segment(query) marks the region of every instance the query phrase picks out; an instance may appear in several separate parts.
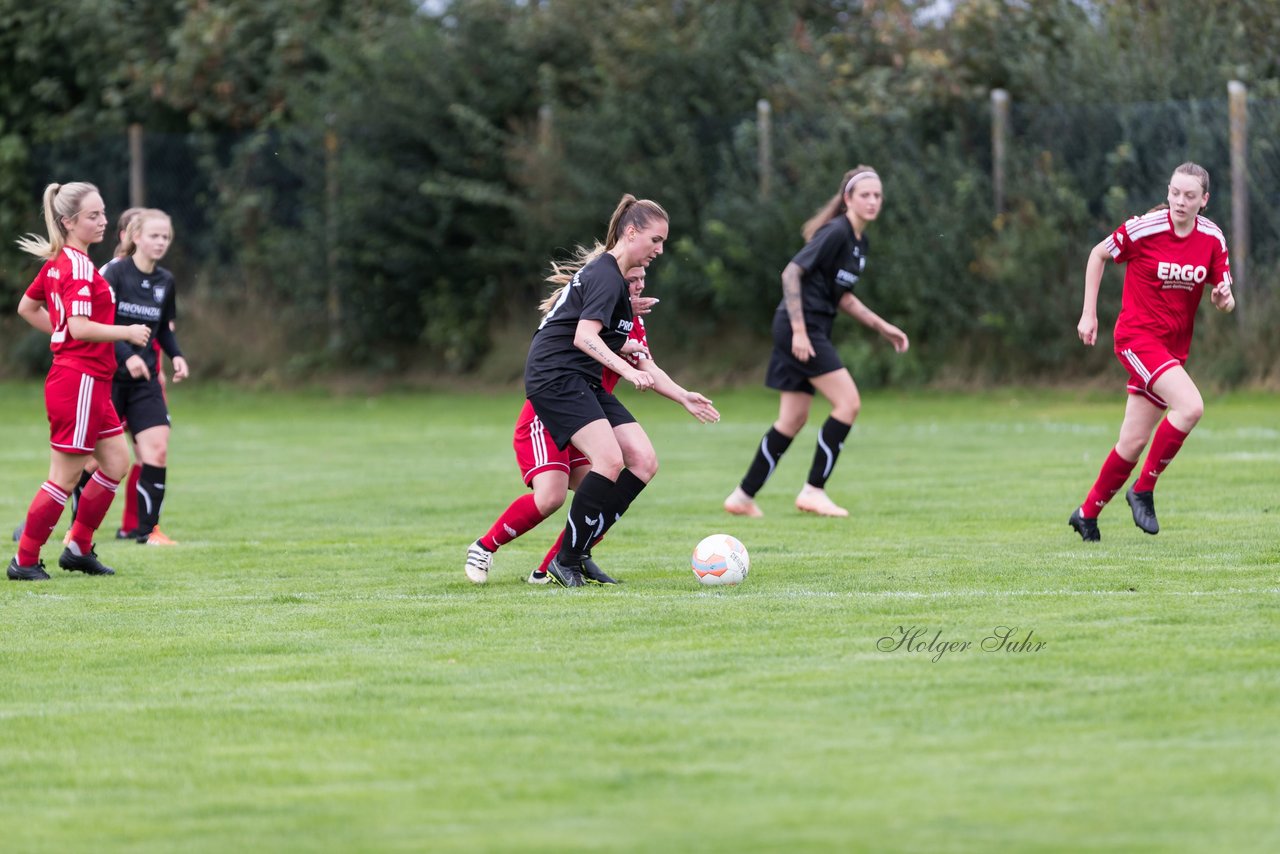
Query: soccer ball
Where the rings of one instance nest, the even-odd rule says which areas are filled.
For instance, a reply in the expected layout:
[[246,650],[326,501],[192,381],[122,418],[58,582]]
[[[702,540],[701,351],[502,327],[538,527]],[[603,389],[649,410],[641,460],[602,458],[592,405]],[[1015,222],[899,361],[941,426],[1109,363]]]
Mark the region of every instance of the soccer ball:
[[710,586],[722,585],[727,586],[737,585],[746,579],[749,569],[749,557],[746,547],[736,538],[726,534],[714,534],[703,539],[695,548],[692,555],[692,571],[702,584]]

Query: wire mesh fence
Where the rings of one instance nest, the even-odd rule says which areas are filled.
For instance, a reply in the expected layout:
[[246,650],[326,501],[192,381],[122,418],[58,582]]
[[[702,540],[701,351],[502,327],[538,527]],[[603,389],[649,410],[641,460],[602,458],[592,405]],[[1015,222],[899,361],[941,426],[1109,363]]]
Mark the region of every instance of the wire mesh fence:
[[[726,267],[715,254],[742,256],[729,260],[729,270],[759,270],[757,277],[772,296],[781,252],[794,252],[797,234],[776,240],[779,222],[798,223],[829,193],[832,178],[858,160],[872,160],[892,179],[885,189],[900,207],[887,207],[889,255],[900,282],[887,298],[894,311],[919,313],[921,326],[947,341],[948,331],[978,313],[996,328],[1010,320],[998,316],[990,290],[1002,281],[993,271],[1004,252],[1017,263],[1020,256],[992,236],[992,222],[1002,228],[992,202],[991,104],[984,98],[943,116],[836,121],[817,112],[772,109],[766,126],[755,113],[708,118],[692,127],[653,130],[656,139],[679,139],[690,165],[662,165],[670,197],[684,208],[682,230],[704,257],[684,267],[685,278],[713,276]],[[307,283],[275,282],[271,296],[296,303],[299,313],[321,324],[338,316],[322,280],[343,276],[333,259],[358,255],[362,222],[331,222],[343,207],[326,205],[325,131],[298,127],[268,134],[143,133],[144,204],[167,210],[177,232],[167,265],[185,282],[215,285],[222,294],[253,291],[254,283],[281,277],[281,269],[264,263],[285,239],[310,268],[298,280]],[[1228,97],[1192,101],[1035,105],[1012,102],[1005,192],[1010,204],[1038,210],[1040,228],[1054,226],[1042,208],[1069,197],[1080,210],[1058,226],[1073,229],[1061,245],[1039,247],[1065,256],[1048,272],[1039,269],[1020,271],[1075,288],[1088,246],[1126,218],[1160,203],[1172,167],[1188,159],[1205,165],[1213,176],[1208,214],[1230,237],[1234,232]],[[1253,99],[1248,105],[1248,293],[1265,301],[1280,286],[1280,100]],[[130,199],[130,151],[125,133],[63,140],[31,151],[32,198],[47,180],[91,179],[100,186],[112,217],[137,199]],[[407,174],[392,161],[385,164],[386,180],[351,181],[351,174],[337,188],[342,194],[383,194],[385,206],[412,215],[417,188],[431,182],[431,174]],[[612,152],[603,138],[572,139],[572,122],[554,128],[565,137],[561,153],[578,158],[577,169],[562,164],[573,181],[588,182]],[[529,296],[527,269],[538,269],[545,259],[544,249],[528,259],[513,255],[513,266],[524,265],[522,300]],[[712,221],[747,227],[756,218],[759,246]],[[344,299],[359,298],[358,284],[342,282]],[[987,290],[982,303],[959,296],[965,291]],[[509,191],[517,195],[530,185],[513,177]],[[1245,267],[1244,247],[1233,247],[1233,260]],[[450,269],[454,281],[466,283],[466,269]],[[725,276],[724,293],[740,286],[733,276]],[[329,251],[336,234],[346,254]],[[40,230],[38,211],[30,216],[31,230]],[[642,174],[644,163],[629,165],[631,176]],[[529,238],[509,236],[514,245],[529,244]]]

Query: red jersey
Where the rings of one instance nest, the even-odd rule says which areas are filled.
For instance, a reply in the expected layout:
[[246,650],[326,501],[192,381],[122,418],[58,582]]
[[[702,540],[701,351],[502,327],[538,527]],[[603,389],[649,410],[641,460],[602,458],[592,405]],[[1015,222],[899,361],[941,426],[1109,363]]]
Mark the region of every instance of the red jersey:
[[[642,318],[637,315],[634,319],[633,327],[628,336],[628,340],[638,341],[648,351],[646,332]],[[605,391],[612,393],[620,379],[620,375],[608,368],[602,368],[602,385]],[[620,354],[622,358],[634,367],[639,367],[640,359],[634,354]]]
[[68,245],[52,259],[46,262],[26,291],[26,297],[45,302],[53,330],[50,343],[54,365],[73,369],[95,378],[110,381],[116,370],[116,357],[113,342],[89,342],[76,339],[68,332],[67,319],[72,316],[82,316],[98,323],[113,325],[115,318],[115,304],[113,292],[86,254]]
[[1121,309],[1114,331],[1116,349],[1140,337],[1150,337],[1164,344],[1173,356],[1185,360],[1188,354],[1197,310],[1206,285],[1213,287],[1224,281],[1231,283],[1230,264],[1224,235],[1218,226],[1204,216],[1197,216],[1193,230],[1185,237],[1176,236],[1169,211],[1160,210],[1130,220],[1118,228],[1104,243],[1116,263],[1127,263]]

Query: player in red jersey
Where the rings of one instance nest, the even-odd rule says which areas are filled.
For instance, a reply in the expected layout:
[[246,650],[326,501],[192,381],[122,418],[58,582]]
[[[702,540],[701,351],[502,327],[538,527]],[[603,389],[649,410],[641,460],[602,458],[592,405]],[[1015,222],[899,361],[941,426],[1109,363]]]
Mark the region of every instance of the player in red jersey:
[[1185,369],[1197,310],[1207,284],[1213,306],[1227,313],[1235,308],[1226,239],[1218,226],[1199,214],[1209,200],[1209,175],[1203,167],[1189,162],[1176,167],[1168,187],[1168,210],[1156,210],[1126,222],[1092,250],[1086,267],[1084,305],[1077,332],[1084,345],[1093,346],[1097,339],[1097,298],[1106,261],[1126,264],[1122,305],[1114,331],[1114,352],[1128,373],[1128,399],[1119,437],[1083,504],[1072,513],[1068,524],[1086,541],[1100,541],[1097,518],[1102,508],[1123,487],[1150,438],[1151,446],[1139,476],[1126,494],[1136,526],[1150,535],[1160,531],[1152,499],[1157,477],[1165,470],[1203,414],[1202,396]]
[[64,569],[94,575],[111,575],[115,572],[97,559],[92,540],[129,465],[128,447],[111,399],[111,379],[117,367],[113,342],[124,341],[141,346],[149,340],[150,330],[144,325],[116,326],[113,294],[87,254],[88,245],[101,241],[108,225],[102,198],[92,183],[48,184],[42,200],[48,238],[30,235],[17,242],[24,251],[46,260],[30,289],[42,299],[24,293],[17,312],[39,330],[49,332],[54,357],[45,388],[46,409],[50,425],[51,462],[49,476],[30,505],[17,552],[6,570],[10,580],[48,580],[39,553],[62,513],[70,490],[75,486],[89,454],[95,455],[101,467],[83,491],[80,512],[58,564]]
[[[522,479],[534,492],[516,499],[493,524],[488,532],[469,547],[465,567],[466,576],[476,584],[486,584],[494,553],[502,546],[532,529],[562,506],[569,490],[575,488],[586,474],[590,464],[587,458],[571,444],[563,450],[558,449],[527,399],[515,424],[513,443]],[[654,390],[682,405],[703,423],[717,421],[720,415],[703,395],[685,390],[656,365],[651,356],[641,315],[648,313],[658,300],[641,296],[645,287],[645,268],[638,266],[627,271],[626,276],[635,323],[621,354],[632,366],[651,373],[655,377]],[[555,266],[549,281],[559,286],[540,306],[544,314],[556,304],[563,288],[577,271],[602,251],[598,245],[593,251],[584,250],[570,263]],[[528,579],[531,584],[546,584],[550,579],[545,568],[560,550],[563,532]],[[617,583],[589,557],[583,562],[584,581],[604,584]],[[616,372],[603,367],[601,383],[605,391],[612,392],[621,378]]]

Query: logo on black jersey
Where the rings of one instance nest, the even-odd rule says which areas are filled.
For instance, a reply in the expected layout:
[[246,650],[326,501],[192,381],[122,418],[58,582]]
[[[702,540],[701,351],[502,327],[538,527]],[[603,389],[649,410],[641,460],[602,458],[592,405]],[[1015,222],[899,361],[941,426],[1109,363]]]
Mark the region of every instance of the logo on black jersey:
[[162,303],[167,289],[165,285],[158,285],[153,290],[153,297],[157,303]]
[[634,322],[630,320],[620,319],[617,325],[617,331],[623,334],[629,335],[634,326]]

